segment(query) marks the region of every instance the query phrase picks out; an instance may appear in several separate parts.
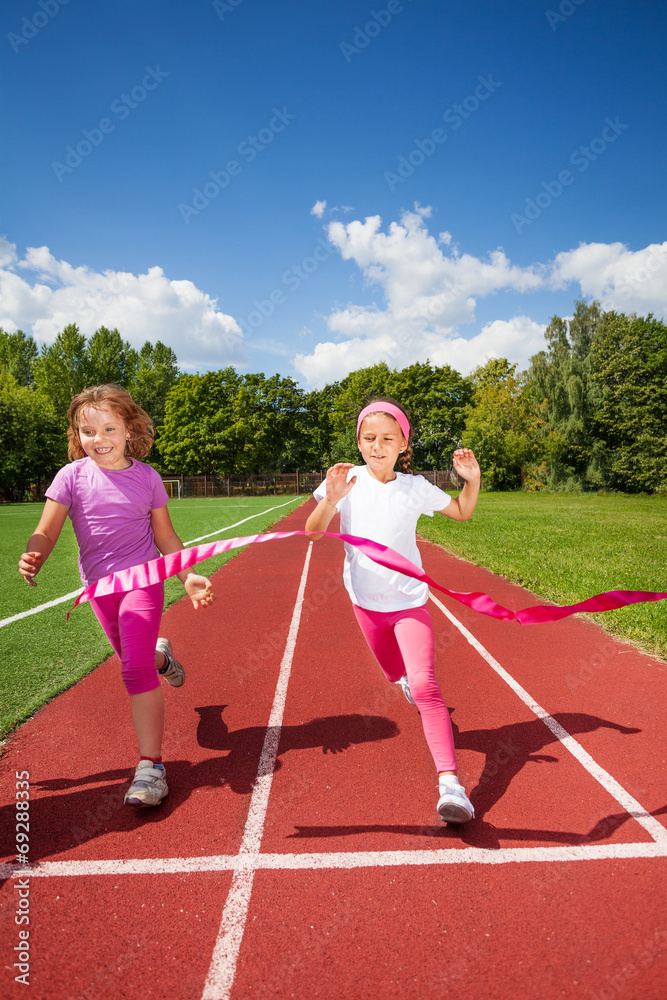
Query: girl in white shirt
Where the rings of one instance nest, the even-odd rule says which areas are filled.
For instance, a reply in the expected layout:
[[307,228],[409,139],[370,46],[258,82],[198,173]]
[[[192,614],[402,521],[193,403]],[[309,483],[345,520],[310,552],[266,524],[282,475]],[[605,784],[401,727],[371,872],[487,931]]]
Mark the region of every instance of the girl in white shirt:
[[[326,479],[313,494],[320,503],[305,523],[307,532],[325,532],[337,510],[341,516],[341,532],[365,537],[390,547],[422,567],[416,540],[416,525],[420,515],[438,512],[460,522],[470,518],[476,505],[480,481],[480,468],[471,449],[458,449],[453,455],[453,466],[465,483],[459,497],[453,498],[423,478],[410,473],[410,422],[404,409],[393,400],[375,399],[360,412],[357,423],[357,443],[365,464],[338,463],[328,470]],[[428,608],[428,585],[380,566],[353,547],[345,544],[344,582],[353,603],[355,615],[369,646],[388,681],[400,683],[409,702],[419,707],[426,740],[439,775],[438,811],[444,822],[462,823],[474,818],[474,809],[458,780],[452,728],[448,710],[434,674],[434,630]],[[397,460],[401,471],[395,472]]]

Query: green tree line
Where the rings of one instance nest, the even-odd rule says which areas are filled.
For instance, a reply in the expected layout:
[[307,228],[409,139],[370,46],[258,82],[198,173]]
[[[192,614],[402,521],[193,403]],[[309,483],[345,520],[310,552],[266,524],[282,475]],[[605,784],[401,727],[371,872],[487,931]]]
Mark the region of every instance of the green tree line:
[[162,472],[193,474],[236,474],[321,469],[338,460],[356,461],[355,421],[358,410],[371,396],[392,396],[409,408],[414,428],[413,467],[423,471],[450,467],[452,450],[463,444],[476,450],[486,489],[610,489],[632,492],[667,490],[667,327],[654,318],[602,311],[598,303],[578,301],[569,321],[554,315],[545,332],[545,346],[521,373],[504,358],[487,361],[466,378],[448,366],[419,362],[397,371],[383,362],[358,370],[320,390],[307,392],[288,376],[240,373],[231,367],[203,374],[179,373],[175,353],[159,341],[135,351],[116,331],[101,327],[87,339],[72,323],[41,349],[21,331],[11,334],[0,329],[0,487],[8,500],[25,481],[46,480],[66,461],[66,410],[73,395],[87,385],[113,381],[126,387],[151,416],[157,429],[156,442],[148,460]]
[[601,489],[648,493],[667,490],[667,326],[654,318],[601,311],[599,303],[578,301],[570,321],[554,316],[545,331],[546,348],[533,357],[527,371],[519,374],[506,360],[493,361],[473,373],[474,399],[467,416],[464,442],[479,454],[486,487],[500,489],[523,487],[534,491],[546,487],[562,490]]

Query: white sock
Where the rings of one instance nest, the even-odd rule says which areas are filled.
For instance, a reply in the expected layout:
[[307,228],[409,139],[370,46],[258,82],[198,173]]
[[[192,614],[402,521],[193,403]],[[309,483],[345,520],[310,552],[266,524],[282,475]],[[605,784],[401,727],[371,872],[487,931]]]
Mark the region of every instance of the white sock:
[[450,787],[454,786],[463,787],[461,786],[456,773],[448,773],[439,775],[439,787]]

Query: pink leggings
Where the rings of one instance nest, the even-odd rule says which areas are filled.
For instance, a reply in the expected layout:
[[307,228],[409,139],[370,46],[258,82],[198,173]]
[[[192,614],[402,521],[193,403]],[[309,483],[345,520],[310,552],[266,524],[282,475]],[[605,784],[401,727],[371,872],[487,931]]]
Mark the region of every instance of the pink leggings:
[[434,636],[431,616],[426,606],[393,612],[375,612],[353,605],[356,617],[366,640],[381,669],[389,681],[395,682],[407,674],[410,690],[420,712],[425,737],[438,772],[457,770],[453,734],[449,713],[434,673]]
[[164,602],[164,584],[160,582],[145,588],[118,594],[113,594],[91,599],[93,609],[110,643],[121,662],[123,681],[130,695],[145,693],[160,686],[160,680],[155,667],[155,648],[158,637]]

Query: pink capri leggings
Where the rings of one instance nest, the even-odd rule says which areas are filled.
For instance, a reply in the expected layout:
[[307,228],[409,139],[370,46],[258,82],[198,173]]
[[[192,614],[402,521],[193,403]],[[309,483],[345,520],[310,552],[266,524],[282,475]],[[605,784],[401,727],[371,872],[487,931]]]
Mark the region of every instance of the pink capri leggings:
[[155,667],[155,648],[158,637],[164,602],[164,584],[161,582],[148,587],[124,593],[112,594],[90,599],[94,612],[115,652],[121,661],[123,683],[130,695],[145,693],[160,686],[160,680]]
[[407,674],[410,690],[420,712],[425,737],[438,772],[457,770],[453,734],[449,713],[434,673],[434,632],[430,614],[426,606],[393,612],[370,611],[353,605],[356,617],[366,640],[381,669],[389,681],[395,682]]

